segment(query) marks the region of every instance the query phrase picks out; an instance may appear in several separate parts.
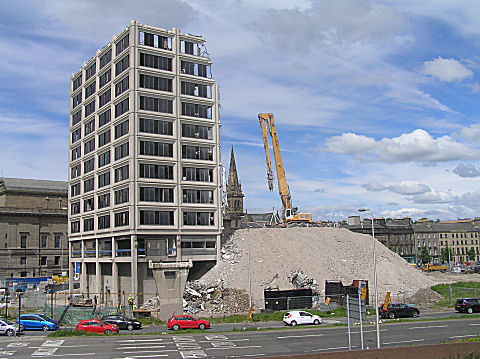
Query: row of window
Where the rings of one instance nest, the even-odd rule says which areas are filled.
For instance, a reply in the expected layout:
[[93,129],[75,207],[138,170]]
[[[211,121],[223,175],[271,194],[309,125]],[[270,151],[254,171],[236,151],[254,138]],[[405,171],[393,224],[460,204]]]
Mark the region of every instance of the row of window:
[[[159,225],[174,226],[174,211],[140,210],[140,225]],[[197,212],[183,211],[183,225],[208,226],[212,226],[215,224],[214,217],[214,212]],[[129,211],[114,213],[114,227],[120,227],[129,225]],[[110,228],[110,214],[97,217],[97,229],[105,229]],[[83,231],[85,232],[94,230],[94,217],[83,219]],[[70,222],[71,233],[80,233],[80,220]]]
[[[456,245],[469,245],[468,240],[456,240]],[[440,241],[440,245],[442,245],[442,247],[445,243],[445,246],[450,245],[455,246],[455,241],[452,241],[450,244],[448,241],[442,242],[444,241]],[[478,239],[476,240],[471,240],[471,245],[476,244],[478,245]]]
[[[47,256],[40,256],[42,257],[38,258],[38,263],[34,257],[33,259],[34,263],[33,265],[36,265],[37,262],[40,267],[41,266],[46,266],[47,264]],[[60,265],[60,256],[54,256],[54,261],[53,265],[58,266]],[[19,264],[27,266],[27,257],[20,257],[20,259]],[[22,315],[22,320],[36,320],[40,321],[41,320],[33,316],[31,318],[28,316],[23,317]],[[25,275],[21,275],[21,277],[26,277],[26,271],[21,273],[25,273]],[[33,264],[31,262],[30,265],[32,265]]]
[[[34,244],[32,245],[31,241],[28,241],[28,235],[26,234],[21,234],[20,239],[20,248],[23,248],[32,247],[38,246],[38,242],[36,239]],[[44,234],[41,234],[40,239],[40,248],[50,248],[52,243],[48,240],[49,236]],[[61,248],[61,237],[62,236],[55,234],[53,238],[54,239],[53,244],[53,248]],[[50,244],[50,246],[47,245]]]

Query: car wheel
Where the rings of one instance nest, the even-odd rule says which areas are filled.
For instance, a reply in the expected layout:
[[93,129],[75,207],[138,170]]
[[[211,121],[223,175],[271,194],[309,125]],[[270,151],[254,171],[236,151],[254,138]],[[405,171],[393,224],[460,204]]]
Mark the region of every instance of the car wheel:
[[174,324],[172,328],[175,332],[176,331],[180,329],[179,325],[175,324],[175,326]]
[[297,322],[295,321],[293,321],[289,324],[292,326],[296,326],[297,324]]
[[396,319],[394,318],[396,317],[394,312],[390,312],[388,315],[388,318],[392,319]]
[[10,329],[7,329],[5,335],[11,337],[9,336],[14,336],[14,330]]
[[105,335],[109,335],[113,332],[109,329],[106,329],[104,332]]
[[313,323],[315,325],[319,325],[320,323],[321,322],[317,319],[315,319]]
[[472,309],[471,307],[467,309],[468,314],[472,314],[473,312],[473,307]]
[[128,324],[127,326],[127,330],[132,331],[134,328],[135,327],[131,324]]
[[418,311],[414,311],[412,314],[413,317],[415,318],[419,316],[419,312]]
[[49,329],[48,325],[44,325],[42,328],[43,331],[49,331]]
[[199,326],[199,329],[204,330],[206,327],[207,326],[203,323],[202,322]]

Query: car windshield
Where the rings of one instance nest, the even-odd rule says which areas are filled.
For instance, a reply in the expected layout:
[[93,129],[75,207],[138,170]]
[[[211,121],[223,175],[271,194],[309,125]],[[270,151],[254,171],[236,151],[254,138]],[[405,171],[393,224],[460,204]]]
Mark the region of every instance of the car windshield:
[[37,315],[46,321],[53,322],[53,319],[43,314],[39,314]]

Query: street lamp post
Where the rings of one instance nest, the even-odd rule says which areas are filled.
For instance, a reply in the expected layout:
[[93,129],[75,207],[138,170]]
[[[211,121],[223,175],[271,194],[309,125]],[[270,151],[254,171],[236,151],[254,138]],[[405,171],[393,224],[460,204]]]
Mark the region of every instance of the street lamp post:
[[375,243],[374,222],[374,218],[373,211],[369,209],[359,209],[359,212],[366,212],[366,211],[370,212],[371,216],[372,233],[373,245],[373,257],[374,283],[375,301],[376,323],[377,344],[377,348],[381,348],[380,336],[379,323],[379,319],[378,296],[377,282],[376,261],[376,254]]

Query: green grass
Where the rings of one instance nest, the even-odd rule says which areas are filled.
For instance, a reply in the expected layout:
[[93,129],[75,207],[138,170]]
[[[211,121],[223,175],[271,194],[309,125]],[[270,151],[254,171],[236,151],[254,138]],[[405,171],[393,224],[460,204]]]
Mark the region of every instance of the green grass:
[[47,337],[68,337],[87,336],[105,336],[105,334],[89,333],[90,332],[79,331],[71,329],[62,329],[55,331],[48,334]]
[[[459,298],[477,297],[480,296],[480,282],[455,282],[457,283],[446,284],[442,284],[436,285],[431,287],[431,289],[442,295],[445,298],[436,303],[436,306],[447,307],[454,307],[456,299]],[[452,304],[450,301],[450,287],[452,290]]]

